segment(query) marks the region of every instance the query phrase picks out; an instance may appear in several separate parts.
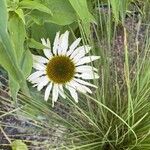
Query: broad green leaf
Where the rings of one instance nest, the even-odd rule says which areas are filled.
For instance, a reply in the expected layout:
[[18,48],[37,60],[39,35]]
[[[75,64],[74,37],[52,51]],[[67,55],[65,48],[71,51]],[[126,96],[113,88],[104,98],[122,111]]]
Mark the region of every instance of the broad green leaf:
[[[26,78],[30,75],[32,68],[32,55],[30,51],[28,50],[24,52],[21,60],[22,62],[20,63],[20,67],[23,73],[25,78]],[[16,102],[17,99],[17,95],[20,88],[19,84],[11,77],[11,74],[9,77],[9,83],[10,91],[11,95]]]
[[[9,21],[9,31],[13,44],[14,49],[16,54],[18,63],[20,68],[23,73],[23,75],[25,78],[30,74],[32,67],[32,56],[30,52],[31,51],[25,51],[24,47],[25,35],[26,37],[25,25],[22,20],[17,14],[13,13],[11,13]],[[9,84],[12,97],[16,100],[18,91],[19,91],[20,87],[18,83],[11,77],[10,78]]]
[[20,140],[16,140],[12,142],[11,147],[12,145],[12,150],[28,150],[27,145],[23,142]]
[[[49,15],[45,13],[40,12],[35,10],[30,13],[32,14],[30,14],[32,18],[35,22],[39,24],[43,24],[45,22],[49,22],[54,23],[60,25],[67,25],[73,23],[75,20],[76,22],[76,16],[75,12],[70,4],[67,0],[43,0],[45,1],[41,1],[43,4],[44,5],[50,8],[53,14],[52,16]],[[40,2],[40,0],[38,1]]]
[[14,54],[16,54],[13,48],[12,43],[8,34],[7,29],[7,23],[8,17],[7,13],[6,2],[5,0],[1,0],[0,3],[0,63],[8,72],[9,76],[11,76],[15,81],[19,83],[20,87],[23,89],[26,94],[29,94],[29,91],[27,87],[25,79],[22,72],[21,71],[17,62],[16,55]]
[[17,57],[18,64],[20,63],[22,56],[22,55],[24,51],[24,43],[26,34],[25,27],[24,23],[23,23],[22,19],[20,19],[18,15],[14,13],[11,16],[10,14],[9,25],[9,31],[11,39],[12,39],[13,45],[15,52],[15,53]]
[[[30,75],[32,68],[32,55],[30,51],[29,50],[25,52],[24,53],[22,57],[22,61],[21,59],[22,63],[21,61],[20,66],[25,78],[26,78]],[[9,75],[9,83],[10,91],[11,95],[16,102],[17,100],[17,95],[19,91],[20,87],[18,83],[10,76],[12,75]]]
[[6,5],[5,0],[1,0],[0,3],[0,55],[1,53],[0,58],[0,63],[7,71],[11,73],[13,77],[17,80],[21,80],[20,79],[19,75],[20,76],[18,71],[16,59],[15,54],[12,47],[9,36],[7,32],[7,22],[8,18]]
[[19,3],[19,8],[24,8],[34,10],[36,10],[47,13],[51,15],[52,15],[52,13],[50,9],[41,3],[39,3],[36,1],[27,0],[25,1],[26,0],[22,1]]
[[[14,13],[10,13],[9,26],[9,31],[12,42],[13,47],[15,51],[15,53],[17,57],[17,63],[20,64],[23,56],[22,57],[24,50],[24,45],[25,37],[25,33],[26,33],[24,24],[22,20],[18,15]],[[20,88],[19,84],[12,78],[11,74],[10,73],[9,79],[9,83],[10,91],[11,95],[16,102],[17,96],[17,94]]]

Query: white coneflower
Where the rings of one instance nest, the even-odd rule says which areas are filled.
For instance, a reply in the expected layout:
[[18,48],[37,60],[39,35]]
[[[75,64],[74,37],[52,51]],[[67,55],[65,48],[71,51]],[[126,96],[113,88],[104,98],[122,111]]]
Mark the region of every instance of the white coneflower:
[[46,39],[41,39],[43,45],[47,47],[43,50],[46,57],[44,57],[37,55],[33,55],[33,66],[36,70],[36,72],[32,73],[28,78],[29,81],[34,84],[35,87],[36,85],[39,92],[43,87],[47,86],[45,91],[45,95],[44,99],[47,101],[52,90],[52,104],[57,101],[59,95],[63,97],[63,98],[67,98],[64,92],[64,87],[69,90],[70,93],[76,102],[78,102],[78,96],[77,91],[79,91],[83,93],[92,93],[92,92],[89,87],[93,87],[96,88],[96,86],[84,80],[96,79],[99,77],[97,73],[97,69],[87,64],[91,62],[92,61],[99,59],[99,56],[86,56],[86,55],[90,50],[92,48],[87,45],[82,46],[78,46],[81,40],[81,38],[76,39],[71,45],[69,48],[68,43],[69,32],[67,30],[64,34],[60,35],[59,31],[56,35],[53,46],[53,48],[51,51],[51,47],[49,39],[45,40]]

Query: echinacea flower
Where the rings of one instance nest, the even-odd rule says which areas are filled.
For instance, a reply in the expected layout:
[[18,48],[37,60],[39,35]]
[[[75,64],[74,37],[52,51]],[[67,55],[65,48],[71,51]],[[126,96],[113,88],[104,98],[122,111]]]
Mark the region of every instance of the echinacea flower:
[[51,45],[49,39],[46,40],[42,38],[41,40],[43,45],[47,47],[43,49],[45,57],[37,55],[33,55],[33,66],[36,70],[36,72],[32,73],[28,78],[28,80],[36,86],[38,91],[42,89],[46,86],[44,99],[47,101],[49,97],[50,93],[52,93],[52,104],[57,101],[59,95],[64,98],[66,98],[65,91],[64,93],[64,88],[68,89],[75,102],[78,102],[78,96],[77,91],[81,92],[82,93],[92,93],[91,89],[88,87],[92,87],[96,88],[96,86],[84,80],[96,79],[100,77],[98,76],[97,72],[97,69],[87,64],[95,60],[99,59],[99,56],[86,56],[86,55],[91,49],[92,48],[88,45],[78,46],[81,40],[81,38],[76,39],[69,47],[68,41],[69,33],[67,30],[65,33],[60,35],[58,31],[54,40],[53,48],[51,51]]

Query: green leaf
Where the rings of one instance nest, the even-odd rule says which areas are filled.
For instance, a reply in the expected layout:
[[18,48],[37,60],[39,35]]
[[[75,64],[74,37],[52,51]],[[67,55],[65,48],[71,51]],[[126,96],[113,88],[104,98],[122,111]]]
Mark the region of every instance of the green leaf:
[[[30,51],[29,50],[25,52],[24,53],[22,57],[22,63],[21,61],[20,66],[25,78],[26,78],[30,75],[32,68],[32,55]],[[16,100],[17,102],[17,95],[19,91],[20,87],[18,83],[10,76],[12,75],[9,75],[9,83],[10,91],[11,95],[15,102]]]
[[32,68],[33,62],[32,57],[32,53],[28,50],[26,50],[23,55],[20,65],[20,66],[25,78],[26,78],[30,75]]
[[0,40],[0,63],[9,73],[13,75],[14,76],[12,77],[17,76],[16,70],[14,70],[14,66],[12,66],[12,62],[10,58],[9,60],[9,58],[6,52],[5,53],[6,50],[4,46]]
[[16,54],[13,48],[12,43],[8,34],[7,29],[7,22],[8,18],[6,4],[5,0],[1,0],[0,3],[0,35],[0,63],[8,72],[9,76],[11,76],[15,81],[19,83],[20,86],[25,93],[29,95],[29,91],[27,86],[26,83],[25,79],[22,72],[21,71],[17,62],[16,55]]
[[[25,78],[26,78],[30,75],[32,68],[32,55],[30,51],[28,50],[26,51],[25,51],[23,55],[21,60],[22,62],[20,63],[20,67],[23,73]],[[19,84],[10,76],[12,75],[9,75],[9,82],[10,92],[12,97],[16,102],[17,100],[17,95],[20,88]]]
[[[13,44],[14,49],[16,54],[18,63],[20,68],[23,73],[25,79],[30,73],[32,68],[32,56],[30,52],[31,51],[25,51],[24,48],[24,43],[26,34],[25,25],[23,22],[23,21],[17,14],[13,13],[10,14],[9,25],[9,31]],[[19,84],[14,80],[13,79],[10,74],[9,83],[9,85],[11,93],[11,95],[15,101],[17,98],[17,94],[20,88]]]
[[11,147],[12,145],[12,150],[28,150],[27,145],[23,142],[20,140],[16,140],[12,142]]
[[25,27],[24,23],[23,23],[22,19],[20,19],[18,15],[14,13],[11,16],[10,14],[9,25],[9,31],[11,39],[12,39],[13,45],[15,52],[15,53],[17,57],[18,64],[20,63],[22,56],[22,55],[24,51],[24,43],[26,34]]
[[7,23],[8,17],[6,5],[5,0],[1,0],[0,3],[0,15],[1,13],[0,18],[0,55],[1,53],[0,58],[0,63],[11,75],[12,73],[13,78],[16,80],[20,80],[20,77],[17,65],[15,54],[12,47],[9,36],[7,32]]
[[7,23],[8,17],[6,5],[6,1],[4,0],[0,0],[0,27],[1,29],[6,31],[7,29]]
[[82,25],[84,29],[86,34],[87,34],[87,38],[90,34],[90,24],[91,22],[95,22],[96,23],[95,19],[94,18],[91,13],[90,13],[88,8],[87,1],[85,0],[80,0],[82,1],[76,0],[68,0],[76,12],[76,13],[82,22]]
[[17,95],[19,91],[20,87],[18,83],[19,82],[17,82],[12,78],[10,74],[9,75],[9,84],[10,92],[11,96],[16,103],[17,101]]
[[75,12],[69,2],[65,0],[46,0],[43,2],[44,1],[40,1],[45,5],[50,8],[53,14],[54,15],[50,16],[48,14],[40,12],[35,10],[30,13],[32,14],[30,14],[33,20],[38,24],[43,24],[45,22],[49,22],[54,23],[60,25],[67,25],[73,23],[75,20],[76,22],[76,16]]
[[[22,20],[18,15],[13,12],[14,13],[10,13],[9,26],[9,30],[10,36],[12,40],[13,47],[15,51],[15,55],[17,56],[17,63],[20,64],[23,56],[22,57],[24,50],[24,44],[26,32],[25,30],[25,26]],[[11,75],[10,73],[9,75],[9,83],[10,91],[11,95],[16,102],[17,98],[17,94],[20,88],[19,84],[15,81]],[[19,11],[18,12],[19,14]]]
[[22,20],[25,25],[25,18],[24,13],[22,9],[16,9],[15,12]]
[[36,2],[36,1],[27,0],[25,1],[21,1],[19,4],[19,8],[24,8],[33,10],[37,9],[36,10],[47,13],[51,15],[53,15],[50,9],[41,3]]
[[38,49],[42,49],[46,48],[44,45],[39,42],[36,41],[32,38],[27,40],[28,44],[29,47],[32,48]]
[[120,0],[111,0],[110,3],[112,7],[112,10],[116,23],[120,22],[119,21],[119,17],[120,13],[119,15],[120,7]]
[[68,0],[78,15],[80,19],[84,22],[96,22],[94,18],[90,12],[89,11],[88,6],[86,0],[80,0],[82,1],[76,0]]

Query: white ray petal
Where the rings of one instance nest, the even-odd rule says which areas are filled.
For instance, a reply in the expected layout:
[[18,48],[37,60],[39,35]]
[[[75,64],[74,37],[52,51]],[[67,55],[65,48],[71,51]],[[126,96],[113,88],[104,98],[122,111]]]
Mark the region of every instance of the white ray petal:
[[91,94],[92,92],[90,89],[82,84],[79,83],[74,80],[73,79],[70,83],[71,87],[75,88],[74,87],[78,90],[76,91],[79,91],[85,94],[86,92],[87,94],[87,92]]
[[38,84],[35,84],[31,87],[35,87],[39,85]]
[[50,49],[51,49],[50,40],[49,41],[48,37],[46,41],[44,38],[41,38],[42,44]]
[[41,38],[42,44],[47,47],[48,47],[46,40],[43,38]]
[[70,53],[71,55],[74,50],[79,44],[81,40],[81,38],[79,38],[77,39],[73,42],[69,48],[69,49],[67,53],[67,57],[68,55],[69,57]]
[[69,35],[69,31],[66,31],[63,36],[62,39],[62,40],[59,46],[61,47],[61,53],[62,55],[66,55],[66,54],[68,47],[68,41]]
[[90,72],[86,73],[78,74],[75,74],[75,77],[78,77],[84,79],[98,79],[99,77],[100,76],[96,73]]
[[47,37],[47,42],[43,37],[41,40],[43,45],[49,48],[44,48],[44,49],[43,52],[44,50],[44,54],[49,60],[52,56],[51,49],[50,41]]
[[39,84],[40,80],[41,82],[41,77],[37,77],[37,78],[31,80],[33,81],[29,81],[33,84]]
[[83,57],[84,55],[85,57],[85,54],[89,52],[91,48],[90,46],[86,45],[82,46],[81,46],[75,49],[73,53],[71,54],[70,58],[78,59],[77,58],[79,59]]
[[43,52],[44,50],[44,55],[49,59],[53,56],[50,50],[51,49],[44,49]]
[[75,89],[70,86],[66,85],[66,87],[69,91],[72,97],[75,101],[77,104],[78,102],[78,95]]
[[58,55],[61,55],[62,49],[61,45],[64,34],[61,34],[58,42],[58,47],[57,51]]
[[58,84],[54,84],[52,94],[52,104],[53,106],[55,101],[56,102],[58,98],[59,93],[58,89],[59,91],[58,86]]
[[88,56],[81,58],[76,64],[76,66],[80,65],[94,61],[100,58],[100,56]]
[[46,73],[43,71],[37,71],[33,73],[27,78],[30,82],[31,81],[36,78],[40,77],[42,75]]
[[49,38],[47,38],[47,47],[49,47],[51,51],[51,47],[51,46]]
[[49,97],[51,89],[52,89],[52,82],[50,82],[45,91],[45,93],[44,100],[47,101]]
[[45,86],[48,84],[49,80],[47,76],[43,76],[43,78],[42,76],[37,87],[38,92],[39,91]]
[[87,92],[91,94],[92,92],[89,88],[81,84],[79,84],[77,88],[81,87],[80,88],[79,90],[81,91],[81,89],[85,91],[86,94]]
[[76,72],[82,72],[80,73],[88,72],[89,72],[89,71],[94,73],[95,70],[96,72],[99,71],[95,68],[91,66],[85,65],[82,66],[77,66],[76,68]]
[[33,63],[33,68],[35,68],[35,69],[44,71],[46,68],[47,67],[43,64],[37,63]]
[[83,85],[82,84],[82,88],[86,90],[84,91],[86,91],[91,94],[92,94],[92,93],[91,89]]
[[37,55],[32,55],[33,59],[33,61],[41,63],[48,63],[49,60],[44,57]]
[[96,88],[98,87],[93,84],[87,82],[83,80],[74,78],[75,81],[81,84],[89,86]]
[[53,51],[54,55],[57,55],[57,52],[59,44],[59,40],[60,32],[57,32],[55,37],[53,47]]
[[58,85],[59,87],[59,93],[65,100],[66,98],[66,94],[65,96],[64,90],[62,85]]
[[83,86],[77,82],[73,80],[69,83],[68,84],[69,86],[75,89],[80,92],[84,93],[84,95],[87,91],[83,88]]

